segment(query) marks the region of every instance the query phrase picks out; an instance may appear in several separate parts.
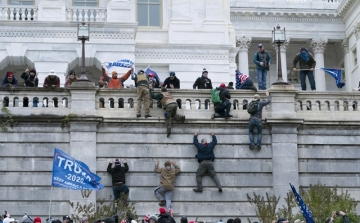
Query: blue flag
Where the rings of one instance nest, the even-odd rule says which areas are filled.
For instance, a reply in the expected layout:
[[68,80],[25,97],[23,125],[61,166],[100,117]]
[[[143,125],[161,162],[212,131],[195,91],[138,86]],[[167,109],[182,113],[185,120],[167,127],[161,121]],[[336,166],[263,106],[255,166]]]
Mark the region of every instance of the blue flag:
[[333,77],[335,78],[337,87],[339,88],[343,88],[341,87],[345,86],[345,83],[341,82],[342,73],[342,69],[337,69],[323,68],[319,68],[321,69],[332,76]]
[[304,217],[307,223],[314,223],[314,222],[311,211],[309,209],[296,190],[294,186],[290,183],[289,183],[292,190],[295,196],[301,211],[302,211]]
[[148,75],[153,74],[159,83],[161,83],[161,81],[157,73],[149,68],[148,66],[145,71],[146,76],[150,76]]
[[105,187],[100,183],[101,178],[95,174],[90,171],[88,166],[84,163],[73,158],[59,149],[55,148],[54,153],[53,161],[52,182],[52,186],[65,188],[75,190],[99,190]]

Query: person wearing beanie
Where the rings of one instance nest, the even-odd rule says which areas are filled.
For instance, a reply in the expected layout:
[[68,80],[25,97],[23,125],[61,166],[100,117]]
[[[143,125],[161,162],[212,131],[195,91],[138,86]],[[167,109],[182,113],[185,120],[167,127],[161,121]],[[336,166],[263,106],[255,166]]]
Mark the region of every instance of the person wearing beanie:
[[253,80],[247,75],[242,73],[237,70],[234,72],[236,72],[235,76],[236,82],[236,89],[250,89],[256,92],[257,92],[257,89],[255,85],[254,84]]
[[226,88],[230,90],[234,90],[233,84],[235,84],[233,82],[229,82],[228,86]]
[[172,118],[183,123],[185,120],[185,116],[183,116],[177,115],[177,110],[178,106],[176,101],[173,97],[167,90],[167,88],[162,87],[161,89],[161,93],[155,94],[151,91],[151,97],[154,99],[159,100],[163,108],[163,109],[166,110],[165,114],[164,112],[167,131],[167,136],[168,138],[171,134],[171,120]]
[[59,88],[60,86],[60,79],[56,74],[54,70],[51,70],[48,76],[45,78],[43,86],[45,88]]
[[316,86],[313,71],[316,65],[316,62],[313,55],[307,51],[309,50],[304,47],[301,47],[299,53],[296,54],[293,60],[293,72],[296,72],[296,67],[297,63],[299,63],[300,71],[300,76],[301,86],[303,91],[306,91],[306,76],[308,77],[310,84],[312,90],[316,90]]
[[215,114],[212,114],[211,119],[218,118],[229,118],[233,116],[231,115],[230,114],[231,104],[229,100],[231,97],[229,90],[227,89],[224,83],[223,83],[218,87],[215,89],[220,91],[220,93],[219,94],[221,102],[218,102],[214,104],[214,106]]
[[182,216],[180,219],[180,223],[188,223],[188,220],[186,216]]
[[214,132],[209,133],[212,137],[212,142],[208,143],[206,139],[204,137],[201,141],[201,145],[198,141],[198,137],[199,133],[195,132],[194,134],[193,143],[197,149],[197,153],[195,157],[198,161],[199,162],[199,166],[196,172],[196,178],[197,188],[193,189],[194,192],[202,192],[203,190],[202,183],[202,179],[203,175],[207,172],[214,181],[217,187],[219,192],[222,192],[222,187],[215,171],[213,161],[214,163],[215,156],[213,151],[217,143],[217,139]]
[[149,223],[157,223],[157,217],[155,216],[150,216],[148,220]]
[[139,70],[137,75],[135,78],[135,84],[137,92],[137,103],[136,116],[137,118],[141,117],[141,111],[142,101],[144,101],[145,117],[145,118],[152,117],[149,113],[150,112],[149,103],[149,99],[150,95],[149,90],[149,82],[148,78],[145,74],[143,70]]
[[[112,187],[113,191],[114,199],[118,204],[120,198],[125,200],[121,201],[125,204],[127,203],[127,199],[129,194],[129,189],[126,184],[125,179],[125,175],[127,171],[128,173],[129,168],[126,160],[123,160],[123,165],[125,166],[122,166],[119,160],[120,159],[115,159],[115,163],[113,168],[112,169],[113,160],[109,161],[108,168],[107,166],[107,171],[112,177]],[[124,197],[120,196],[124,193],[126,197]]]
[[265,50],[263,44],[259,44],[258,47],[258,51],[254,54],[253,58],[253,62],[256,64],[256,68],[258,80],[258,86],[259,90],[266,90],[267,78],[267,71],[269,71],[270,65],[272,62],[272,60],[270,54],[266,51]]
[[[169,213],[171,208],[171,201],[172,195],[174,188],[175,179],[176,175],[180,172],[180,169],[174,160],[173,162],[167,161],[164,164],[164,168],[159,168],[159,162],[155,160],[155,169],[154,167],[155,172],[160,173],[161,177],[160,186],[157,187],[154,191],[155,194],[160,201],[159,206],[165,206],[166,204],[166,209]],[[173,164],[174,168],[171,168]],[[164,198],[165,195],[165,200]]]
[[159,85],[162,87],[174,89],[180,89],[180,81],[176,76],[175,72],[171,71],[170,74],[171,75],[167,78],[166,78],[164,82]]
[[64,215],[62,221],[62,223],[69,223],[70,221],[70,216],[68,215]]
[[193,85],[193,89],[211,89],[213,88],[212,85],[211,79],[208,78],[208,72],[205,67],[202,72],[202,76],[197,78],[194,84]]
[[33,221],[34,220],[30,219],[28,215],[24,215],[22,221],[22,223],[33,223]]
[[9,71],[8,71],[5,76],[2,80],[1,86],[4,87],[17,87],[18,85],[18,79],[14,76],[13,72]]
[[166,212],[165,208],[160,207],[162,208],[159,209],[160,215],[159,213],[157,223],[176,223],[172,216],[167,212]]
[[24,85],[27,87],[38,87],[38,79],[36,75],[36,71],[35,68],[30,69],[30,71],[28,68],[22,73],[21,78],[25,80]]
[[34,223],[41,223],[41,218],[39,217],[35,217],[34,219]]
[[71,86],[72,83],[78,80],[78,78],[77,78],[74,70],[71,70],[69,73],[69,75],[65,82],[65,83],[64,87],[68,87]]
[[[263,107],[272,102],[268,91],[266,91],[267,100],[266,101],[262,101],[260,100],[260,96],[257,94],[254,95],[254,99],[248,106],[248,111],[250,115],[249,124],[249,134],[250,144],[249,149],[253,149],[256,148],[257,150],[261,150],[262,129],[262,111]],[[258,135],[257,140],[257,144],[255,144],[254,139],[254,130],[255,126],[257,129],[257,133]],[[257,110],[250,114],[249,110],[251,110],[253,106]]]
[[133,67],[129,70],[122,76],[120,78],[116,77],[118,76],[118,73],[116,71],[112,71],[111,76],[110,78],[105,69],[105,67],[102,67],[103,81],[106,82],[109,89],[121,89],[123,88],[123,84],[130,76],[133,71]]

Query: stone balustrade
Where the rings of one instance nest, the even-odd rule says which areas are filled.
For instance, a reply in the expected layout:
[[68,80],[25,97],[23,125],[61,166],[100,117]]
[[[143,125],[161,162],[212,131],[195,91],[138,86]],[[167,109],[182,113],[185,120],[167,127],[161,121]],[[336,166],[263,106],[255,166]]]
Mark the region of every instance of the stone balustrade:
[[98,7],[89,8],[87,6],[86,8],[82,7],[69,7],[66,9],[67,13],[67,21],[78,22],[84,21],[85,22],[102,22],[106,21],[106,15],[107,17],[106,8]]
[[38,9],[37,6],[19,6],[5,5],[0,7],[0,20],[17,21],[32,21],[37,20],[37,13]]
[[[293,98],[294,104],[289,107],[288,112],[295,112],[295,118],[325,120],[331,118],[347,120],[351,120],[357,117],[360,104],[360,94],[356,92],[313,92],[293,91],[292,95],[286,95]],[[72,112],[72,102],[71,98],[74,97],[74,88],[60,88],[56,89],[30,88],[19,87],[14,89],[0,88],[0,102],[3,106],[13,108],[17,111],[24,111],[25,107],[36,108],[28,112],[53,114],[56,115],[60,109],[62,114],[67,114]],[[135,89],[97,89],[96,87],[87,93],[90,94],[96,94],[91,96],[95,99],[93,113],[99,115],[106,117],[133,117],[137,104],[137,95]],[[211,99],[209,90],[197,90],[181,89],[179,90],[169,90],[178,102],[181,113],[194,118],[206,118],[211,116],[214,106]],[[234,118],[243,119],[248,119],[247,105],[253,98],[254,92],[246,90],[230,90],[231,94],[232,112]],[[157,100],[153,100],[152,108],[151,112],[155,115],[161,115],[162,109],[158,108]],[[270,117],[277,112],[271,109],[272,103],[263,110],[264,117]],[[272,92],[270,89],[271,94],[275,94],[281,99],[275,99],[281,101],[282,93],[281,91]],[[264,100],[266,97],[264,91],[258,93]],[[160,91],[156,88],[155,93]],[[208,113],[208,117],[203,115]],[[278,107],[273,109],[279,109]]]

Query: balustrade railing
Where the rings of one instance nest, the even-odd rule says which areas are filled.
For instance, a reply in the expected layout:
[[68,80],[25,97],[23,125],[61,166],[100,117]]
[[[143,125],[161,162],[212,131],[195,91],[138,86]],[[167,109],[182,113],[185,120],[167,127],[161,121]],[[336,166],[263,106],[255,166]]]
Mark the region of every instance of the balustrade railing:
[[[340,119],[349,120],[358,119],[360,108],[360,93],[356,92],[308,92],[298,91],[294,96],[294,111],[296,114],[296,118],[303,118],[306,120],[325,120]],[[52,90],[41,88],[29,88],[20,87],[10,90],[7,88],[0,88],[0,103],[3,107],[16,108],[23,115],[31,115],[32,110],[25,110],[31,108],[45,109],[50,108],[49,113],[57,114],[56,109],[66,113],[71,111],[71,89],[63,88]],[[114,111],[118,114],[127,113],[135,114],[135,110],[137,106],[137,95],[135,89],[122,89],[118,90],[104,89],[99,89],[95,94],[95,107],[96,113],[103,116],[114,116]],[[209,90],[185,90],[169,90],[178,103],[178,107],[185,113],[199,117],[203,114],[214,113],[214,105],[211,101]],[[231,96],[230,102],[232,103],[231,113],[237,118],[244,119],[250,118],[247,112],[247,105],[253,100],[254,92],[245,90],[230,90]],[[152,112],[162,113],[161,107],[157,101],[153,99],[152,104]],[[271,117],[272,105],[268,104],[263,111],[264,117]],[[263,99],[266,99],[265,92],[258,92]],[[275,100],[281,100],[279,97]],[[159,92],[158,88],[155,93]]]
[[7,20],[12,21],[10,20],[21,21],[32,21],[37,20],[37,10],[38,12],[37,6],[12,6],[8,5],[10,6],[0,6],[0,20]]
[[106,8],[94,7],[94,8],[74,7],[69,7],[65,10],[67,10],[67,19],[68,21],[79,22],[83,21],[86,22],[102,22],[106,21]]

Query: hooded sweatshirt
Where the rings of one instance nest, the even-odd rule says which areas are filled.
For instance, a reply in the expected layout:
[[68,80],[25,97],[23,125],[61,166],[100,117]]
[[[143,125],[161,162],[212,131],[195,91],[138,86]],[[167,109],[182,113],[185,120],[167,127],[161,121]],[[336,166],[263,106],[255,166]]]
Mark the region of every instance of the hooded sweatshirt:
[[[29,70],[29,73],[23,72],[21,76],[22,79],[24,79],[25,83],[24,83],[26,87],[38,87],[38,79],[37,77],[35,68],[33,68]],[[31,71],[32,72],[36,74],[33,76],[30,75]]]
[[169,170],[165,168],[159,168],[158,165],[155,165],[155,172],[157,172],[161,174],[161,179],[160,183],[163,188],[167,190],[172,190],[174,189],[175,177],[180,171],[180,169],[178,165],[174,165],[175,168],[171,168],[171,170]]

